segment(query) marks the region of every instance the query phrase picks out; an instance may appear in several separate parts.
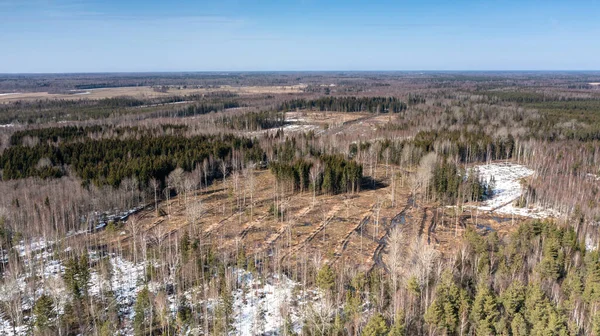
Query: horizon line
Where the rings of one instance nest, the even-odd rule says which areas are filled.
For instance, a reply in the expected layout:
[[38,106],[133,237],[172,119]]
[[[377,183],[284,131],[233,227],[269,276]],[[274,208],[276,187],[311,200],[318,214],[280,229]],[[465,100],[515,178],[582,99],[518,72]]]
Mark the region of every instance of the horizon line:
[[89,74],[211,74],[234,73],[337,73],[341,72],[348,73],[431,73],[498,73],[523,72],[537,73],[578,72],[600,72],[600,69],[553,69],[533,70],[505,69],[501,70],[497,69],[457,70],[433,70],[428,70],[194,70],[142,71],[100,71],[54,72],[0,72],[0,76],[7,75],[66,75]]

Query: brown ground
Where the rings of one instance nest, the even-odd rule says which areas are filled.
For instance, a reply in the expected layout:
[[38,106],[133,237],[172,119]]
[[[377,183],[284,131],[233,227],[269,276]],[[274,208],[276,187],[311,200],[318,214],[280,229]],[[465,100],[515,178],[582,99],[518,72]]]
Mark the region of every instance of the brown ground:
[[[282,202],[285,214],[279,221],[269,210],[273,203],[275,180],[268,170],[255,172],[254,207],[250,210],[250,194],[248,189],[245,194],[241,183],[236,197],[231,179],[216,182],[206,190],[187,196],[188,202],[201,200],[206,212],[198,223],[190,224],[185,207],[185,197],[181,196],[158,204],[164,215],[158,217],[154,209],[146,209],[138,215],[140,231],[139,237],[145,236],[150,245],[172,241],[187,229],[192,236],[201,237],[202,244],[211,244],[219,249],[233,249],[242,244],[250,254],[257,253],[274,254],[282,264],[291,265],[304,259],[317,260],[330,264],[342,264],[366,271],[376,265],[386,268],[389,239],[388,232],[395,225],[402,227],[406,237],[406,251],[413,240],[420,239],[424,244],[432,246],[444,255],[458,248],[458,237],[462,236],[465,225],[475,226],[475,213],[465,212],[458,217],[454,209],[437,207],[432,204],[413,204],[406,183],[398,182],[395,207],[391,203],[391,188],[385,175],[386,166],[379,166],[378,175],[383,177],[379,187],[375,189],[364,188],[361,192],[351,195],[318,195],[313,206],[312,192],[286,194]],[[477,230],[484,235],[495,229],[501,236],[511,231],[516,225],[487,213],[478,212],[477,217]],[[126,225],[121,232],[98,232],[100,242],[125,246],[131,242],[131,229]],[[377,222],[377,204],[380,204],[379,217]],[[238,201],[242,211],[238,211]],[[522,219],[514,219],[515,224]]]
[[227,91],[236,93],[241,95],[260,94],[276,94],[295,93],[302,92],[304,87],[300,85],[292,86],[250,86],[242,87],[222,86],[217,88],[185,89],[171,88],[166,92],[157,92],[152,88],[148,86],[136,87],[128,87],[106,88],[87,90],[73,91],[77,94],[51,94],[47,92],[36,92],[0,95],[0,103],[10,102],[20,100],[55,99],[99,99],[123,96],[128,96],[142,98],[146,98],[166,96],[200,94],[212,92],[218,92]]

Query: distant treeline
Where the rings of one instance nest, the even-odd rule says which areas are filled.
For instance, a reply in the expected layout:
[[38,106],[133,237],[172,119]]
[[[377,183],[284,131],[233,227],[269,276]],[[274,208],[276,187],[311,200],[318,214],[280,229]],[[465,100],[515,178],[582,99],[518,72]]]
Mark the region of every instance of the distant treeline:
[[526,91],[486,91],[481,93],[491,98],[495,98],[504,101],[519,103],[538,103],[554,101],[565,102],[572,102],[592,100],[600,102],[600,98],[591,98],[573,97],[558,95],[555,93],[551,93],[547,94],[538,92]]
[[285,125],[285,112],[269,111],[264,111],[260,112],[252,112],[239,115],[221,115],[218,122],[229,128],[242,131],[255,131],[280,127]]
[[52,121],[99,119],[118,116],[147,113],[154,117],[183,117],[220,111],[229,108],[240,107],[239,103],[228,97],[222,97],[218,95],[211,95],[207,97],[199,95],[189,95],[185,96],[175,96],[139,99],[131,97],[120,97],[91,100],[84,99],[80,100],[74,100],[66,99],[54,100],[18,101],[6,104],[0,104],[0,124],[12,123],[14,122],[30,124]]
[[[93,126],[70,126],[42,128],[17,131],[11,135],[9,142],[11,146],[16,146],[24,144],[23,141],[27,138],[35,139],[39,142],[49,142],[53,143],[62,142],[70,142],[87,137],[91,134],[101,134],[105,137],[109,131],[112,137],[118,137],[128,133],[143,135],[148,133],[149,129],[144,129],[137,126],[120,126],[118,127],[110,125],[95,125]],[[175,133],[180,133],[187,130],[188,126],[184,125],[170,124],[162,124],[157,126],[163,132],[169,130]]]
[[220,111],[231,108],[236,108],[241,106],[240,104],[234,101],[228,101],[226,102],[209,104],[205,103],[190,105],[184,108],[177,110],[171,114],[177,117],[186,117],[205,114]]
[[124,178],[134,176],[144,184],[151,178],[162,180],[178,166],[189,172],[209,157],[214,160],[228,160],[233,150],[242,150],[245,159],[257,162],[263,159],[263,153],[259,146],[251,140],[230,135],[223,136],[197,136],[188,138],[179,136],[140,137],[139,139],[129,139],[125,140],[115,139],[90,140],[54,145],[43,143],[31,147],[23,146],[16,146],[6,149],[0,158],[0,167],[3,171],[3,179],[16,179],[30,177],[38,177],[45,178],[62,176],[66,171],[65,167],[69,166],[85,183],[93,182],[97,185],[109,185],[117,187]]
[[458,156],[460,162],[468,162],[485,161],[503,159],[508,159],[512,157],[515,145],[515,140],[511,135],[501,138],[491,136],[483,132],[451,131],[420,131],[415,136],[413,142],[415,146],[426,152],[432,152],[436,146],[439,153],[453,157]]
[[[405,139],[398,141],[387,139],[378,142],[378,154],[379,160],[397,164],[405,164],[416,165],[424,154],[431,152],[435,152],[439,155],[446,157],[455,158],[461,163],[483,162],[491,160],[500,160],[513,158],[515,150],[515,139],[510,135],[503,137],[493,137],[483,132],[458,131],[442,130],[438,131],[420,131],[411,139]],[[375,144],[370,142],[357,142],[349,145],[349,154],[353,157],[365,151]]]
[[291,111],[299,109],[309,109],[321,111],[356,112],[385,113],[397,113],[406,109],[408,104],[394,97],[365,97],[361,98],[355,97],[323,97],[315,100],[310,100],[298,99],[285,102],[278,107],[278,111]]
[[546,94],[535,92],[524,92],[520,91],[506,92],[488,92],[482,93],[491,98],[496,99],[500,102],[512,102],[529,109],[534,109],[540,114],[540,118],[533,121],[526,125],[530,130],[529,135],[539,139],[552,141],[563,140],[591,141],[600,140],[600,97],[578,97],[562,96],[554,94]]

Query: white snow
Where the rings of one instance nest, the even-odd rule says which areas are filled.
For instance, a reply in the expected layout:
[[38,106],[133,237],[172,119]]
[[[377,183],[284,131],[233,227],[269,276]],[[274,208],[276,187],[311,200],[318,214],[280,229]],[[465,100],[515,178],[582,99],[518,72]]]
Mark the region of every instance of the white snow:
[[[295,332],[301,331],[304,316],[309,309],[321,306],[324,300],[320,291],[314,289],[300,290],[301,286],[284,275],[274,275],[259,279],[252,273],[234,268],[233,274],[237,279],[238,288],[233,291],[236,335],[279,335],[288,317]],[[4,278],[4,282],[0,285],[0,302],[9,302],[15,298],[20,301],[23,311],[31,309],[34,302],[33,298],[45,293],[52,295],[57,301],[56,311],[62,311],[69,296],[61,278],[65,271],[61,261],[53,259],[53,249],[59,245],[49,240],[38,238],[20,242],[13,249],[23,257],[25,263],[31,265],[31,272],[22,274],[16,279]],[[152,282],[148,283],[144,282],[146,266],[151,262],[140,262],[136,264],[116,254],[104,254],[93,251],[89,253],[89,260],[93,262],[108,258],[111,266],[110,276],[101,276],[97,269],[90,270],[89,294],[98,298],[108,291],[112,291],[117,304],[116,308],[124,323],[117,335],[133,335],[132,323],[134,316],[134,306],[139,291],[147,285],[151,292],[156,292],[166,284],[174,285],[176,270],[172,269],[170,278],[164,283]],[[20,336],[31,334],[30,323],[26,320],[16,328],[17,332],[13,335],[11,319],[0,311],[0,335]],[[173,293],[168,296],[170,312],[175,317],[180,296],[185,296],[189,302],[194,303],[195,292],[200,291],[200,287],[194,287],[181,294]],[[31,273],[41,277],[45,280],[32,288],[30,281]],[[209,309],[213,310],[216,299],[212,298],[207,301]],[[27,319],[28,314],[22,314]]]
[[585,238],[585,243],[587,252],[588,251],[595,251],[597,248],[597,243],[588,233]]
[[600,180],[600,176],[599,176],[595,174],[587,173],[589,174],[586,174],[587,177],[596,181],[599,181]]
[[306,125],[300,124],[290,124],[288,125],[287,125],[282,128],[284,131],[293,132],[300,131],[304,132],[312,130],[319,129],[319,126],[315,125],[311,125],[305,124]]
[[294,123],[295,122],[307,122],[308,120],[304,118],[298,117],[293,117],[291,118],[286,118],[286,122]]
[[15,95],[22,94],[18,92],[14,92],[16,93],[0,93],[0,96],[4,96]]
[[[60,279],[65,269],[61,261],[53,259],[53,252],[54,242],[40,238],[29,240],[26,244],[23,240],[13,248],[17,251],[29,271],[22,274],[14,280],[5,277],[0,288],[0,302],[9,302],[14,298],[20,296],[23,310],[31,309],[33,305],[33,297],[38,297],[44,293],[55,292],[50,294],[56,298],[62,297],[67,298],[66,290]],[[109,255],[112,271],[110,280],[102,279],[96,271],[91,271],[89,294],[95,296],[100,296],[103,291],[113,290],[119,313],[127,323],[120,334],[127,335],[132,334],[131,322],[134,314],[133,309],[137,294],[143,287],[143,280],[146,263],[142,262],[136,264],[116,255]],[[21,336],[30,334],[30,331],[26,325],[18,326],[16,335],[12,332],[12,324],[7,317],[0,310],[0,335]],[[44,280],[38,286],[32,289],[28,283],[32,273]],[[102,258],[97,252],[93,251],[89,253],[89,261],[97,261]],[[61,304],[56,308],[60,311],[65,304]],[[51,282],[59,280],[52,286]]]
[[28,331],[28,326],[24,325],[16,327],[16,329],[14,333],[12,325],[8,320],[4,318],[4,314],[0,313],[0,335],[7,336],[23,336],[32,334]]
[[480,178],[489,183],[493,176],[495,180],[493,191],[493,196],[477,207],[479,210],[495,212],[501,214],[522,216],[535,218],[558,217],[559,213],[551,209],[543,209],[538,207],[522,208],[517,207],[513,204],[523,193],[523,188],[521,183],[522,179],[535,175],[535,171],[522,165],[510,163],[492,163],[490,164],[482,165],[475,167],[478,171]]
[[112,268],[111,277],[109,281],[101,278],[97,272],[91,272],[89,294],[95,296],[100,296],[102,291],[111,290],[113,291],[118,307],[119,315],[123,316],[128,323],[125,327],[124,333],[132,332],[130,322],[133,320],[134,314],[133,308],[138,292],[144,287],[143,280],[146,263],[142,262],[135,264],[117,255],[110,255],[110,261]]
[[[253,274],[245,271],[234,271],[243,287],[234,292],[234,306],[236,335],[278,335],[285,324],[286,317],[290,317],[295,333],[301,330],[303,321],[301,317],[308,304],[317,304],[322,300],[322,296],[317,290],[309,290],[304,293],[298,290],[296,294],[294,290],[299,284],[291,280],[284,275],[280,276],[275,275],[264,281],[255,278]],[[287,316],[281,315],[287,310]],[[246,293],[243,292],[246,287]]]
[[[22,260],[25,268],[23,273],[17,273],[15,278],[11,278],[5,274],[3,279],[3,283],[0,289],[0,302],[7,303],[16,300],[20,301],[22,310],[25,311],[31,309],[34,303],[34,299],[45,293],[55,296],[62,296],[56,293],[62,293],[64,288],[59,284],[49,285],[64,272],[64,268],[59,260],[54,259],[53,249],[56,244],[52,241],[41,238],[35,238],[26,241],[22,240],[16,245],[13,248]],[[0,335],[9,335],[14,336],[27,335],[32,334],[26,322],[15,328],[16,332],[14,334],[12,324],[7,316],[0,311]],[[63,307],[59,305],[57,308],[60,311]],[[22,313],[22,319],[28,317]]]
[[511,203],[522,195],[521,179],[531,176],[536,172],[524,166],[507,163],[495,163],[476,167],[480,176],[485,182],[489,183],[493,176],[495,180],[495,184],[493,197],[484,202],[479,208],[482,210],[499,210],[506,205]]

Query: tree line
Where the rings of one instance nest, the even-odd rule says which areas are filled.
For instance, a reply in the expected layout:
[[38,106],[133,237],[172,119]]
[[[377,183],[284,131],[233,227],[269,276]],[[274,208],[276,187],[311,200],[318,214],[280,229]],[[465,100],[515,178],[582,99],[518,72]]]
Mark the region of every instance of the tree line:
[[134,176],[145,185],[152,177],[164,181],[165,177],[176,168],[180,167],[187,171],[193,170],[195,166],[210,157],[216,160],[229,160],[233,150],[244,151],[244,159],[258,162],[263,159],[263,153],[259,146],[251,140],[230,135],[185,137],[165,135],[156,137],[144,136],[134,139],[108,139],[94,140],[88,139],[76,142],[53,145],[42,143],[31,147],[25,146],[15,146],[7,148],[0,157],[0,166],[5,180],[32,177],[59,177],[67,173],[67,165],[82,179],[84,184],[92,182],[97,185],[110,185],[117,188],[124,178]]
[[278,106],[278,111],[291,111],[299,109],[308,109],[322,111],[355,112],[386,113],[399,113],[407,108],[406,103],[397,98],[393,97],[324,97],[312,100],[298,99],[284,102]]
[[363,169],[361,165],[352,160],[349,160],[340,155],[322,155],[314,161],[308,161],[304,159],[299,159],[292,162],[271,162],[269,165],[271,171],[279,183],[284,183],[290,185],[289,189],[294,192],[302,192],[310,188],[315,192],[333,194],[359,192],[363,174]]
[[269,111],[262,111],[260,112],[252,112],[235,115],[221,115],[217,122],[230,129],[242,131],[256,131],[280,127],[286,125],[285,112]]
[[92,100],[88,99],[50,99],[30,101],[23,100],[0,105],[0,123],[4,124],[13,123],[23,123],[30,124],[68,120],[78,120],[101,119],[117,116],[148,113],[152,117],[183,117],[214,112],[241,106],[239,102],[230,96],[226,95],[182,95],[178,96],[157,97],[151,98],[117,97]]
[[[118,126],[106,125],[80,126],[70,126],[58,127],[38,128],[15,131],[9,138],[9,145],[14,146],[23,145],[26,139],[35,143],[46,143],[71,142],[88,138],[94,135],[98,135],[102,137],[107,137],[110,133],[110,137],[120,137],[127,134],[132,135],[140,135],[150,133],[151,130],[137,126]],[[156,127],[164,133],[168,132],[177,134],[181,134],[188,130],[188,125],[172,124],[161,124]]]

